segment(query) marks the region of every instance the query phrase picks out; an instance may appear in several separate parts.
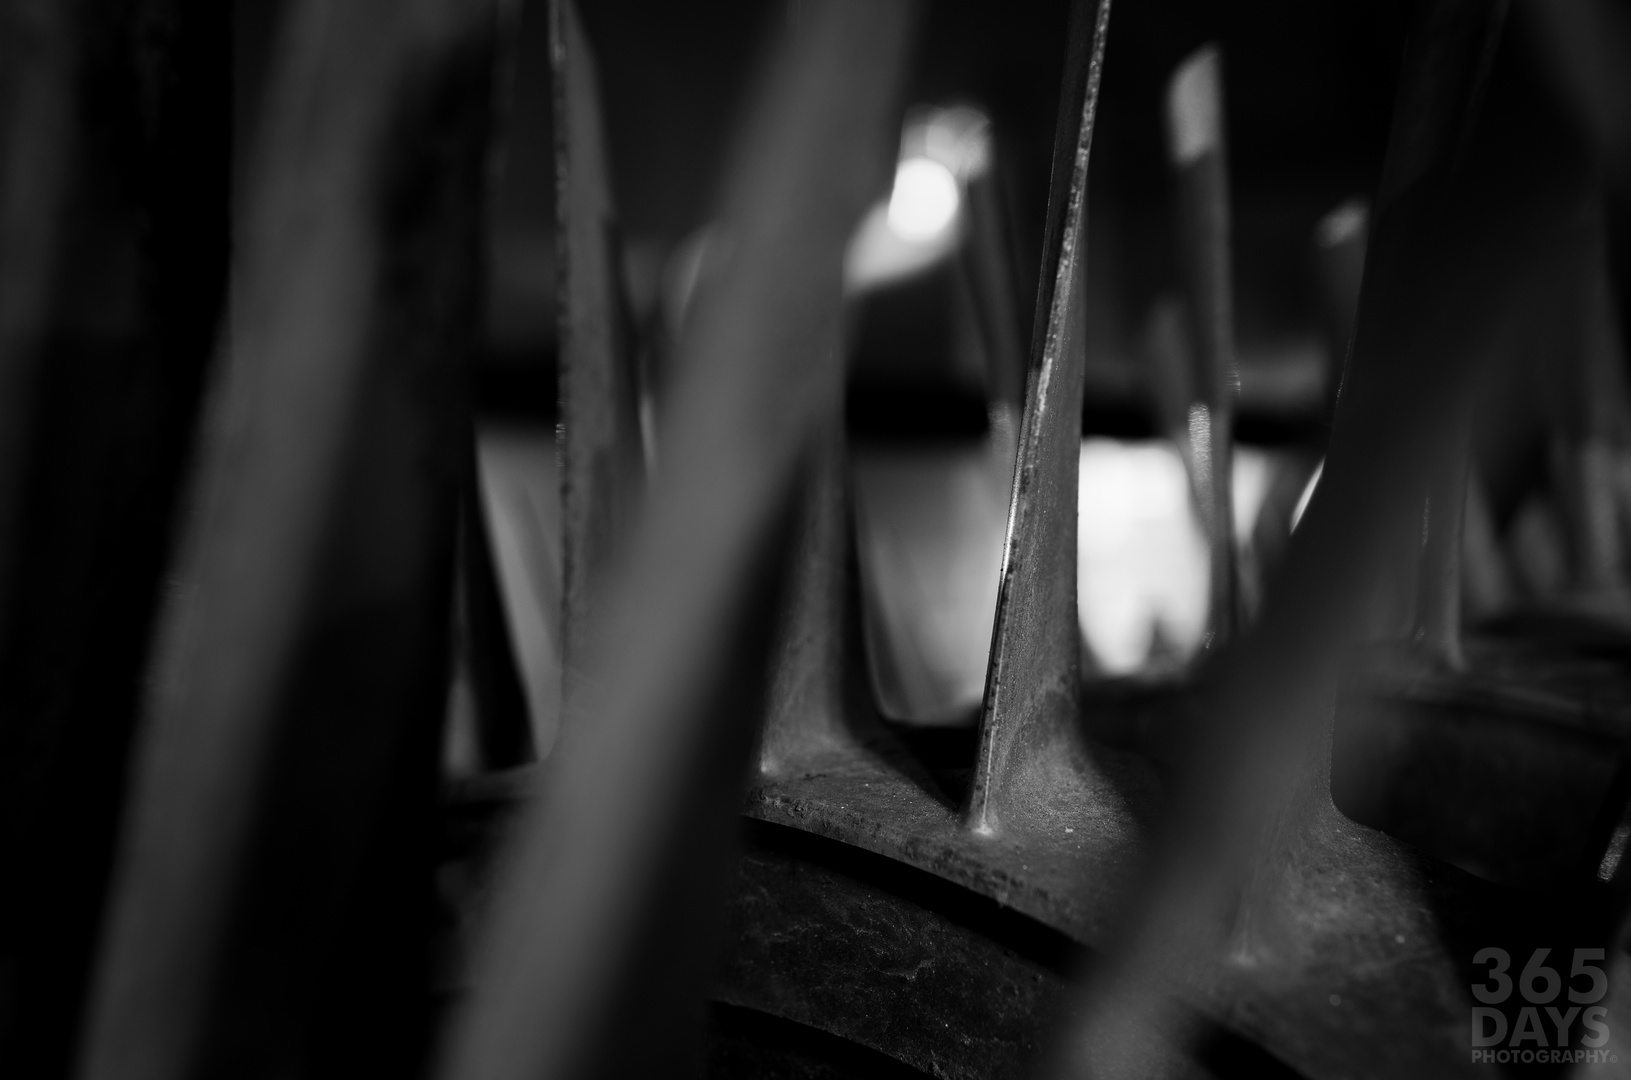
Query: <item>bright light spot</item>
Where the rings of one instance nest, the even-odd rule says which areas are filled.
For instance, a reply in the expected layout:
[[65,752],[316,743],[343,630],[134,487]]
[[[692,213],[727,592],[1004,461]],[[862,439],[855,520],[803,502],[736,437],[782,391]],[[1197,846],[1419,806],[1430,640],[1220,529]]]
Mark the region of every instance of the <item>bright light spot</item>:
[[891,195],[874,206],[859,225],[846,253],[845,289],[852,296],[907,279],[944,261],[961,241],[962,184],[975,182],[990,170],[993,152],[989,119],[978,109],[960,105],[947,108],[922,107],[911,110],[903,127],[897,172]]
[[888,208],[888,224],[901,239],[919,242],[930,241],[940,236],[952,223],[959,209],[960,197],[957,181],[951,170],[939,162],[926,157],[914,157],[901,162],[898,167]]
[[1322,475],[1324,463],[1322,459],[1318,464],[1305,486],[1293,510],[1290,520],[1289,531],[1295,531],[1310,501]]
[[[1150,666],[1182,662],[1198,648],[1206,631],[1210,568],[1206,537],[1196,510],[1182,456],[1177,446],[1167,441],[1131,442],[1094,438],[1083,441],[1080,455],[1078,539],[1078,607],[1082,633],[1099,668],[1110,674],[1130,674]],[[1271,456],[1255,448],[1236,445],[1233,455],[1234,528],[1242,542],[1251,535],[1263,506],[1274,468]],[[1164,648],[1157,657],[1151,654],[1158,638]]]
[[1232,491],[1234,526],[1237,543],[1244,545],[1249,542],[1263,507],[1273,474],[1273,465],[1270,456],[1257,448],[1235,444],[1232,473]]
[[1177,660],[1188,656],[1199,644],[1205,629],[1208,573],[1207,543],[1194,513],[1186,470],[1176,445],[1166,442],[1132,443],[1096,438],[1083,441],[1079,458],[1078,581],[1079,618],[1084,636],[1101,669],[1113,674],[1133,673],[1144,665],[1158,632]]
[[1220,147],[1222,140],[1222,118],[1220,112],[1222,97],[1220,56],[1215,47],[1204,47],[1186,60],[1175,73],[1169,86],[1167,106],[1171,155],[1181,164],[1187,164]]
[[845,289],[852,294],[859,294],[900,281],[931,268],[950,254],[954,248],[955,231],[949,230],[927,242],[909,241],[898,234],[888,221],[888,202],[880,200],[864,218],[847,250],[845,265]]

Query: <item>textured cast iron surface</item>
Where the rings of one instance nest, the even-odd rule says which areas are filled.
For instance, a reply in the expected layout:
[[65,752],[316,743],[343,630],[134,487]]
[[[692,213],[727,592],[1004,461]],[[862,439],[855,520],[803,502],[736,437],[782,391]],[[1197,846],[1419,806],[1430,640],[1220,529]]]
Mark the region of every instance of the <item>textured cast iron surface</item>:
[[1070,953],[1068,940],[1053,942],[1054,963],[1022,954],[976,929],[932,909],[932,898],[907,896],[897,871],[887,884],[779,849],[773,836],[749,845],[738,864],[737,886],[727,908],[727,946],[715,997],[818,1028],[881,1051],[941,1078],[1021,1076],[1057,1019],[1067,984],[1061,970]]
[[[1094,749],[1107,781],[1058,796],[1052,832],[1034,831],[985,842],[961,829],[953,803],[894,742],[837,755],[797,777],[764,780],[748,794],[749,844],[727,907],[727,933],[715,998],[873,1048],[934,1076],[1005,1075],[1029,1061],[1042,1041],[1066,976],[1115,943],[1116,903],[1137,864],[1159,796],[1158,782],[1136,756]],[[1488,883],[1337,813],[1314,778],[1295,812],[1300,831],[1284,862],[1273,923],[1279,930],[1252,962],[1192,972],[1185,993],[1197,1015],[1312,1080],[1390,1076],[1480,1075],[1467,1054],[1470,986],[1484,970],[1469,960],[1488,945],[1522,958],[1545,946],[1564,954],[1607,941],[1611,891],[1599,884],[1531,894]],[[449,809],[465,850],[481,845],[534,780],[532,770],[516,770],[498,782],[461,788]]]
[[760,782],[748,795],[748,813],[753,817],[841,840],[927,870],[1032,916],[1084,942],[1093,942],[1109,929],[1106,922],[1116,896],[1131,882],[1144,821],[1154,809],[1158,783],[1148,767],[1132,755],[1106,750],[1086,773],[1061,766],[1048,777],[1036,777],[1039,796],[1032,819],[997,840],[968,832],[948,794],[912,778],[913,762],[904,755],[875,744],[835,753],[793,776]]
[[[1312,1078],[1448,1074],[1467,1068],[1467,987],[1474,974],[1461,969],[1476,948],[1507,941],[1505,913],[1523,911],[1521,901],[1337,813],[1328,800],[1311,794],[1298,812],[1303,832],[1288,861],[1279,902],[1283,935],[1254,962],[1192,973],[1187,991],[1190,1002],[1206,1017],[1255,1042]],[[1158,785],[1147,767],[1133,756],[1094,747],[1097,776],[1072,783],[1060,776],[1046,788],[1054,794],[1038,826],[989,842],[962,830],[947,797],[909,780],[901,765],[870,751],[833,759],[799,777],[762,782],[749,793],[750,816],[839,840],[942,877],[1025,915],[1089,948],[1113,947],[1117,899],[1125,895],[1155,803]],[[1462,949],[1462,936],[1479,940]]]

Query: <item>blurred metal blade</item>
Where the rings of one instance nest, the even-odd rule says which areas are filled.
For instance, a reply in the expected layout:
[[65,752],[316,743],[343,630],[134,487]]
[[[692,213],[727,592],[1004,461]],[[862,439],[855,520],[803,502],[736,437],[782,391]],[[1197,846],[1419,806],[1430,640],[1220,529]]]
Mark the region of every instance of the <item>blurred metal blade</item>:
[[757,724],[763,715],[766,659],[795,476],[836,412],[841,379],[836,357],[844,249],[864,209],[884,185],[900,114],[896,102],[915,6],[875,0],[827,0],[800,5],[791,40],[774,56],[727,182],[720,218],[725,253],[687,322],[675,383],[661,424],[662,466],[624,569],[593,620],[581,722],[563,728],[544,794],[518,821],[469,1003],[454,1035],[443,1074],[462,1079],[649,1075],[682,1068],[712,953],[710,947]]
[[142,681],[196,426],[199,398],[221,323],[228,242],[231,69],[231,12],[209,0],[61,3],[11,0],[0,4],[0,859],[12,884],[0,897],[0,1074],[62,1076],[83,1007],[125,783],[127,754],[144,690]]
[[633,332],[625,298],[620,237],[613,198],[593,54],[572,0],[549,0],[556,122],[556,203],[559,257],[558,278],[560,447],[563,538],[562,686],[567,724],[575,711],[582,652],[596,606],[595,596],[632,526],[644,482]]
[[1167,101],[1168,159],[1175,178],[1180,262],[1185,289],[1194,368],[1190,383],[1187,432],[1179,444],[1187,446],[1191,476],[1210,555],[1208,645],[1220,647],[1233,635],[1240,613],[1237,555],[1233,524],[1233,422],[1239,389],[1238,361],[1235,354],[1229,194],[1226,154],[1221,56],[1216,46],[1206,46],[1181,63],[1169,83]]
[[147,729],[137,756],[116,889],[79,1075],[94,1079],[401,1070],[422,1050],[399,1036],[406,1018],[425,1019],[423,925],[430,885],[428,847],[446,683],[457,495],[469,431],[460,367],[473,332],[495,11],[487,0],[308,0],[289,9],[242,223],[228,363],[209,409],[200,499],[159,655]]
[[826,430],[818,433],[799,490],[792,549],[788,557],[789,581],[775,635],[770,691],[759,745],[759,772],[773,777],[809,767],[839,747],[852,744],[852,718],[846,705],[846,679],[856,623],[853,610],[854,584],[850,579],[852,555],[846,457],[840,424],[829,421]]

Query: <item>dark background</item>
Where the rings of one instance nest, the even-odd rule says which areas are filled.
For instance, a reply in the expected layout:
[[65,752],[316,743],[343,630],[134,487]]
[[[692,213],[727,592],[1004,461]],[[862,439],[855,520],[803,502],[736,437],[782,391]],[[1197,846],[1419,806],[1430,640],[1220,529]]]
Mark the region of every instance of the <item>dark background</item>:
[[[1408,6],[1403,0],[1231,3],[1161,0],[1118,4],[1112,10],[1090,195],[1089,411],[1140,411],[1137,336],[1150,301],[1177,286],[1161,108],[1166,79],[1184,56],[1207,41],[1223,47],[1234,215],[1237,319],[1243,367],[1272,368],[1278,355],[1322,349],[1309,267],[1311,230],[1318,218],[1348,196],[1370,197],[1380,172]],[[645,0],[600,0],[580,5],[597,58],[619,211],[627,239],[630,286],[636,312],[651,316],[663,262],[672,247],[709,220],[714,191],[766,40],[797,9],[786,4],[729,0],[683,5]],[[992,115],[1010,200],[1023,287],[1034,289],[1068,8],[1058,0],[1021,5],[975,0],[937,0],[926,5],[908,104],[977,103]],[[534,0],[525,5],[499,184],[494,198],[492,280],[482,398],[490,407],[548,414],[553,406],[553,221],[547,6]]]

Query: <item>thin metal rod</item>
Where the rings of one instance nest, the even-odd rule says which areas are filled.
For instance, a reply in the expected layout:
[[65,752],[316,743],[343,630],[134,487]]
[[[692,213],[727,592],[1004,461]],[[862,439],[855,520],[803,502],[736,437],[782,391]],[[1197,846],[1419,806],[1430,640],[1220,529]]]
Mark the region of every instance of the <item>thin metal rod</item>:
[[550,0],[552,70],[554,78],[559,349],[560,477],[563,524],[562,663],[563,723],[574,723],[583,647],[608,567],[628,539],[644,482],[634,338],[626,303],[619,231],[607,160],[594,57],[573,0]]
[[978,756],[965,822],[976,835],[992,836],[1008,825],[1020,825],[1027,809],[1047,799],[1053,787],[1042,775],[1079,757],[1080,635],[1076,609],[1077,503],[1085,349],[1085,227],[1089,161],[1110,11],[1110,0],[1078,0],[1071,7],[1063,90],[1056,132],[1041,288],[1039,295],[980,730]]
[[1234,340],[1229,197],[1224,129],[1224,103],[1221,56],[1216,46],[1207,46],[1186,59],[1173,74],[1167,92],[1168,162],[1174,174],[1180,262],[1188,308],[1194,369],[1187,435],[1191,473],[1210,554],[1208,646],[1222,646],[1235,632],[1240,603],[1233,515],[1232,430],[1239,379]]

